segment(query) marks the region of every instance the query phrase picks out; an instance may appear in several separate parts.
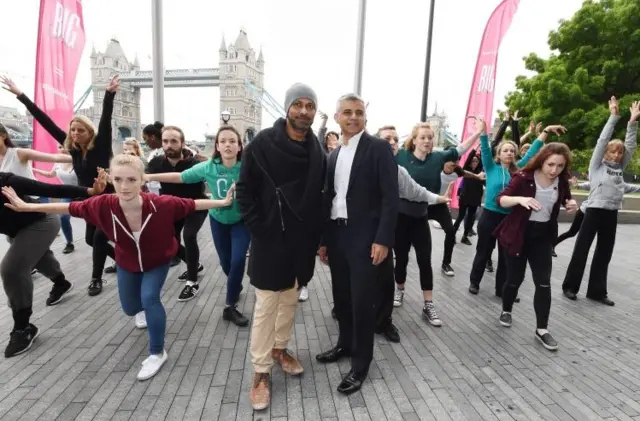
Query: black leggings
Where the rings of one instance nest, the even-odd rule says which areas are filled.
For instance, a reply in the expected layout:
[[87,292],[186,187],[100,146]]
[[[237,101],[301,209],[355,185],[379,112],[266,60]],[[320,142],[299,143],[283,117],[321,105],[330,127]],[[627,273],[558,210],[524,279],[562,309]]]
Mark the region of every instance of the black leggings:
[[473,227],[478,206],[474,205],[467,205],[462,201],[460,201],[459,213],[453,226],[454,233],[457,232],[464,219],[464,231],[463,236],[467,236],[471,231]]
[[85,238],[86,243],[93,248],[92,253],[92,260],[93,264],[92,271],[92,279],[102,279],[102,276],[104,269],[107,256],[108,256],[115,260],[114,248],[109,243],[106,235],[94,225],[86,223]]
[[452,259],[453,250],[455,243],[455,232],[453,228],[452,218],[448,206],[445,204],[436,204],[428,207],[428,220],[434,220],[438,222],[445,233],[444,250],[442,261],[442,265],[450,264]]
[[397,221],[396,230],[394,251],[396,259],[395,266],[395,275],[396,283],[402,285],[406,282],[407,274],[407,267],[409,260],[409,254],[412,244],[415,250],[417,263],[419,268],[419,273],[421,288],[424,292],[433,290],[433,272],[431,264],[431,255],[432,247],[430,230],[427,217],[414,217],[399,213]]
[[[174,230],[179,246],[177,255],[181,260],[187,264],[188,281],[197,282],[197,278],[200,256],[199,248],[197,240],[197,236],[199,231],[207,217],[209,211],[197,211],[183,219],[179,220],[174,223]],[[181,232],[184,239],[184,246],[180,243]]]
[[504,252],[507,272],[507,281],[504,287],[502,310],[506,312],[512,312],[513,305],[518,294],[518,290],[525,277],[527,261],[531,269],[532,276],[535,287],[534,304],[538,329],[546,329],[548,324],[551,302],[551,290],[550,285],[552,265],[552,249],[553,229],[551,222],[537,222],[529,221],[526,228],[523,246],[519,254],[515,256]]
[[588,256],[591,245],[597,235],[597,240],[592,262],[587,293],[587,297],[594,299],[601,299],[607,297],[607,283],[608,267],[613,253],[616,236],[618,210],[588,208],[585,214],[583,222],[580,228],[573,252],[562,287],[564,291],[569,291],[577,294],[580,288],[585,269]]
[[568,231],[558,236],[555,242],[554,247],[556,246],[565,240],[573,237],[578,234],[581,226],[584,219],[585,214],[579,209],[576,213],[573,221]]
[[[491,258],[491,254],[496,245],[496,240],[492,233],[507,215],[489,210],[483,209],[477,226],[478,234],[476,248],[476,252],[470,274],[470,284],[478,286],[481,282],[486,269],[487,261]],[[497,296],[501,296],[506,275],[506,271],[503,248],[498,245],[498,265],[495,277],[495,292]]]

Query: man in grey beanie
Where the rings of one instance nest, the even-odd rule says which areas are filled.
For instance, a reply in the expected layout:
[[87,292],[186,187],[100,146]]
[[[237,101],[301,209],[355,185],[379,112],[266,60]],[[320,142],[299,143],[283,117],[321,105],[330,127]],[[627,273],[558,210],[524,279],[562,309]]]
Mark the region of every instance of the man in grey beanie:
[[279,118],[272,127],[260,131],[244,150],[240,174],[236,189],[236,198],[245,224],[251,234],[251,246],[248,274],[256,292],[256,300],[252,328],[250,350],[255,374],[251,383],[250,402],[255,411],[270,406],[270,370],[275,361],[289,375],[299,375],[305,370],[287,346],[292,334],[295,312],[298,301],[298,287],[307,284],[313,276],[317,252],[323,227],[323,190],[326,168],[325,152],[311,129],[316,112],[317,96],[311,88],[303,84],[295,84],[288,89],[285,96],[286,118]]

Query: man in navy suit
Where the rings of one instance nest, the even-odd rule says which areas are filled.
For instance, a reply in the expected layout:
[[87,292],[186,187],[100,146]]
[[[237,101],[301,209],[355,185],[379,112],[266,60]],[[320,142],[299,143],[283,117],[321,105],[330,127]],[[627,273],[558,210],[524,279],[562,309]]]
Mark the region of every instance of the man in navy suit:
[[351,356],[351,370],[339,385],[338,392],[349,394],[359,390],[367,374],[373,357],[374,335],[380,290],[378,273],[381,265],[390,257],[389,251],[393,245],[399,201],[398,170],[389,143],[365,133],[366,107],[364,101],[356,94],[349,94],[341,97],[338,101],[335,119],[341,128],[342,134],[339,147],[330,154],[325,191],[325,210],[328,217],[319,254],[322,261],[330,265],[335,308],[339,326],[339,340],[334,348],[316,356],[317,361],[325,363],[336,362],[342,357]]

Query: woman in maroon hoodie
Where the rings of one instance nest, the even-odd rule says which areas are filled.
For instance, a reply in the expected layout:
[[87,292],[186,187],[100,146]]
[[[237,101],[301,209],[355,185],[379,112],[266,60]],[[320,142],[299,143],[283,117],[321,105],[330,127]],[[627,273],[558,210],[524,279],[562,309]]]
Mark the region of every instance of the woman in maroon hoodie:
[[173,223],[196,211],[228,206],[233,202],[233,187],[224,200],[201,200],[185,199],[167,195],[161,196],[140,192],[144,181],[144,164],[139,157],[121,154],[113,158],[110,165],[111,181],[117,193],[98,196],[81,202],[46,204],[24,203],[11,188],[2,187],[2,192],[11,203],[5,205],[16,211],[65,214],[84,219],[104,232],[115,245],[118,287],[122,308],[127,315],[133,316],[144,309],[148,326],[150,355],[143,363],[137,378],[142,381],[153,377],[169,357],[164,349],[164,340],[166,325],[166,314],[160,299],[160,292],[167,275],[171,261],[179,247],[173,231]]
[[534,305],[537,321],[536,337],[548,350],[556,350],[559,346],[547,330],[551,301],[550,283],[552,262],[552,251],[557,229],[557,218],[562,204],[568,212],[576,212],[577,203],[572,199],[569,185],[571,154],[568,147],[561,143],[550,143],[542,148],[540,152],[530,161],[522,171],[515,174],[509,184],[496,199],[499,206],[513,209],[494,231],[494,235],[505,250],[507,277],[503,292],[503,308],[499,320],[503,326],[510,327],[512,323],[512,308],[520,286],[524,280],[527,262],[530,266],[535,287]]

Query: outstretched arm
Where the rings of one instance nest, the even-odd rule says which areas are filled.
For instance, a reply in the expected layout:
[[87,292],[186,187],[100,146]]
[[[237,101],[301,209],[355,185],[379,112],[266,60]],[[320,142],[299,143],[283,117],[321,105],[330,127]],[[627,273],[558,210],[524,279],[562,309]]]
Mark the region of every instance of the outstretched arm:
[[5,206],[17,212],[34,212],[49,213],[67,215],[69,214],[69,203],[29,203],[25,202],[21,199],[13,188],[5,186],[2,189],[2,193],[7,199]]
[[24,104],[27,109],[32,115],[35,120],[60,144],[63,145],[67,135],[65,131],[60,128],[51,118],[34,103],[22,92],[12,80],[5,76],[1,76],[0,79],[4,89],[14,94],[20,102]]
[[70,155],[58,153],[59,154],[54,154],[41,152],[31,149],[17,148],[16,152],[21,162],[26,164],[29,161],[34,161],[54,163],[72,163],[72,158]]
[[183,182],[181,175],[181,173],[177,172],[173,172],[171,173],[167,173],[147,174],[146,173],[144,177],[145,181],[154,181],[167,183],[171,183],[182,184]]

